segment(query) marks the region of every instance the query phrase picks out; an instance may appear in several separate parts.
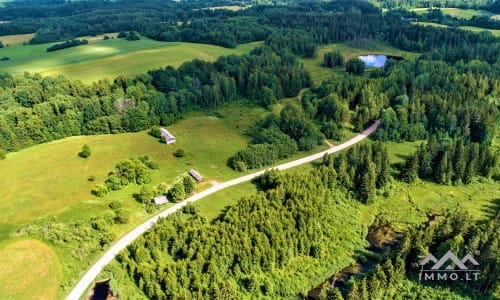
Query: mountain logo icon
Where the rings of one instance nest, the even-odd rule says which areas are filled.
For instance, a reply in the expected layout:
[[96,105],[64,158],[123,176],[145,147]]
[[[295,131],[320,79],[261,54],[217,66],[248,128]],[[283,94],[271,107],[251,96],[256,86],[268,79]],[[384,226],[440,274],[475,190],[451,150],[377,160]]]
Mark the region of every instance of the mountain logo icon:
[[468,254],[460,260],[454,253],[449,250],[438,260],[433,254],[429,254],[423,259],[418,264],[423,268],[431,262],[435,264],[428,270],[440,270],[444,267],[445,270],[454,270],[458,268],[460,270],[469,270],[466,264],[469,264],[475,266],[479,266],[479,264],[472,255]]

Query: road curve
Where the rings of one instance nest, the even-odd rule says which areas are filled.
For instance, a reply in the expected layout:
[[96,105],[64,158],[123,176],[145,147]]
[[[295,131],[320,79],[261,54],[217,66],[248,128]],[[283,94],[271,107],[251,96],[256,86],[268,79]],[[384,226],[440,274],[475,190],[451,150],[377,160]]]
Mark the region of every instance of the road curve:
[[[105,252],[103,256],[91,267],[66,298],[68,300],[78,300],[88,287],[94,280],[104,267],[113,260],[118,253],[125,248],[146,231],[151,228],[157,223],[159,219],[174,213],[181,209],[189,203],[194,202],[214,193],[237,184],[249,181],[263,174],[266,170],[263,170],[240,177],[215,185],[201,192],[197,193],[183,201],[174,205],[144,222],[124,236]],[[374,132],[380,124],[380,120],[378,120],[364,131],[355,137],[341,144],[318,153],[270,168],[268,169],[274,169],[283,170],[291,168],[322,158],[325,154],[329,154],[337,152],[349,147],[361,141]]]

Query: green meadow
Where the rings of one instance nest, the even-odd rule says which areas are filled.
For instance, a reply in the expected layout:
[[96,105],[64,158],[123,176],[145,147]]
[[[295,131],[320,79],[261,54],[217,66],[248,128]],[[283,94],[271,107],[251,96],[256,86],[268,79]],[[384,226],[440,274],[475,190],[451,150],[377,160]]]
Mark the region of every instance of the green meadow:
[[235,54],[240,55],[248,52],[260,43],[258,42],[243,44],[234,49],[230,49],[212,45],[175,42],[160,42],[145,38],[138,41],[127,41],[123,39],[115,39],[92,41],[87,45],[70,48],[52,52],[45,51],[52,44],[30,45],[14,45],[0,50],[0,57],[10,57],[9,61],[0,61],[0,71],[15,74],[21,74],[26,71],[39,73],[43,75],[56,75],[63,74],[71,78],[79,79],[84,82],[89,83],[105,77],[112,79],[120,75],[132,75],[145,72],[149,70],[170,65],[177,67],[184,62],[197,58],[203,60],[212,61],[223,55]]
[[[482,10],[469,9],[451,8],[440,8],[440,9],[444,15],[449,15],[456,18],[466,19],[468,20],[475,16],[490,16],[491,14],[490,12]],[[426,14],[428,9],[429,8],[415,8],[411,10],[415,12],[418,14]]]
[[318,47],[317,55],[316,58],[310,59],[302,59],[306,68],[311,74],[313,81],[317,84],[326,79],[330,78],[334,71],[343,71],[345,67],[339,67],[332,69],[323,67],[323,57],[325,53],[332,51],[337,51],[341,53],[346,61],[352,58],[362,55],[377,54],[399,56],[408,59],[416,57],[418,54],[398,49],[379,42],[371,42],[363,49],[345,43],[339,44],[331,44]]
[[[500,30],[496,29],[487,29],[479,27],[471,26],[460,26],[459,29],[466,30],[478,33],[481,32],[488,31],[494,35],[494,36],[499,37],[500,35]],[[448,26],[446,25],[441,24],[432,22],[411,22],[416,25],[426,26],[430,26],[444,28],[448,28]]]
[[[152,172],[151,187],[164,181],[168,186],[187,175],[188,170],[195,168],[206,178],[205,182],[198,184],[197,189],[201,190],[220,182],[243,175],[226,166],[227,159],[237,151],[246,147],[248,138],[242,134],[248,127],[266,114],[266,110],[242,102],[223,107],[213,114],[192,113],[176,124],[167,127],[177,138],[176,144],[167,145],[145,132],[73,137],[36,146],[9,154],[0,163],[0,256],[9,255],[30,243],[37,255],[15,255],[0,263],[0,299],[25,299],[60,298],[64,296],[61,285],[74,281],[100,253],[94,252],[83,265],[75,265],[68,247],[51,245],[19,233],[19,228],[30,228],[30,224],[55,216],[58,222],[72,222],[79,220],[85,222],[109,209],[107,204],[116,199],[131,213],[129,224],[114,224],[111,229],[118,238],[149,217],[141,203],[133,199],[142,187],[132,184],[118,191],[114,191],[101,198],[91,195],[91,190],[96,184],[104,181],[108,173],[120,161],[141,155],[147,155],[159,163],[160,169]],[[84,144],[89,144],[92,155],[85,160],[77,155]],[[30,273],[24,266],[35,264],[45,271]],[[185,149],[186,155],[181,158],[174,157],[173,152],[179,148]],[[35,288],[44,283],[37,281],[37,276],[47,283],[41,289]],[[36,285],[11,284],[17,282],[34,282]],[[92,182],[87,179],[92,176],[96,179]]]

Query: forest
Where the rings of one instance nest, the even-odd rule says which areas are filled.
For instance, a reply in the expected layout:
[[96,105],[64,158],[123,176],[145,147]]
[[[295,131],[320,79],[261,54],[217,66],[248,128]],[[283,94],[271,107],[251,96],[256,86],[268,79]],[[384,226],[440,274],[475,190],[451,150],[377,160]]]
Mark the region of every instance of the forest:
[[[347,299],[372,299],[391,298],[396,296],[408,299],[419,299],[423,298],[440,299],[494,299],[496,297],[483,291],[498,291],[500,288],[498,278],[500,271],[499,267],[500,259],[498,246],[500,237],[496,234],[499,224],[498,213],[486,222],[478,225],[471,221],[471,216],[462,210],[452,210],[447,212],[431,223],[413,227],[404,234],[395,250],[381,259],[380,263],[367,274],[359,276],[343,289],[325,287],[322,291],[320,299],[336,300]],[[415,284],[418,280],[419,272],[417,267],[420,259],[425,257],[427,253],[432,253],[437,257],[442,257],[450,248],[457,256],[462,257],[469,253],[481,253],[477,258],[481,268],[479,280],[460,282],[450,280],[440,283],[431,282],[421,286]]]
[[[340,271],[343,254],[362,244],[366,231],[359,223],[359,203],[351,198],[343,182],[342,174],[331,164],[332,158],[327,158],[324,164],[305,175],[280,173],[271,170],[255,181],[262,191],[254,195],[242,198],[237,205],[232,206],[211,223],[192,210],[163,220],[153,229],[140,238],[119,255],[117,260],[126,273],[115,272],[114,280],[124,280],[118,276],[129,276],[149,299],[169,299],[173,297],[183,297],[195,299],[239,299],[250,296],[270,299],[304,297],[304,291],[321,277],[321,273],[328,269],[333,272]],[[493,299],[499,288],[499,267],[498,235],[494,233],[498,227],[498,214],[483,224],[475,224],[470,216],[458,209],[439,216],[432,222],[409,228],[398,241],[395,249],[382,255],[373,269],[366,274],[354,277],[341,289],[325,286],[317,299],[377,299],[399,295],[417,300],[419,296],[444,299],[461,295],[467,299]],[[414,284],[418,277],[418,261],[429,252],[441,257],[450,248],[462,258],[467,253],[482,253],[479,259],[482,271],[479,280],[469,283],[460,282],[429,285]],[[364,156],[372,149],[360,147],[352,149],[347,156],[351,158]],[[334,157],[334,162],[346,158]],[[378,185],[373,176],[373,186]]]
[[[80,81],[59,77],[42,77],[36,74],[26,74],[21,78],[5,75],[0,78],[0,148],[9,151],[17,150],[33,145],[65,137],[86,134],[102,134],[139,131],[147,129],[154,125],[167,125],[177,120],[188,111],[204,109],[214,109],[223,103],[245,97],[260,105],[268,105],[267,100],[293,96],[310,84],[310,77],[296,57],[290,54],[279,56],[267,47],[255,49],[250,55],[221,57],[213,63],[196,60],[185,63],[178,68],[168,67],[156,70],[131,78],[119,77],[112,82],[101,80],[91,85],[84,85]],[[261,89],[266,87],[267,93],[260,93]]]
[[[246,133],[251,141],[228,160],[228,167],[241,171],[261,168],[313,148],[328,139],[343,139],[347,125],[356,134],[380,118],[381,124],[369,141],[338,154],[326,156],[306,174],[267,172],[255,181],[259,191],[243,198],[210,222],[190,205],[182,212],[162,220],[151,230],[139,238],[117,257],[121,272],[115,272],[115,281],[126,276],[150,299],[237,299],[254,297],[272,299],[305,297],[308,290],[356,260],[354,253],[367,248],[367,223],[361,209],[384,199],[395,182],[409,185],[429,180],[442,186],[467,185],[479,180],[498,182],[500,153],[495,137],[498,127],[500,83],[500,39],[486,32],[478,34],[457,29],[416,26],[405,20],[406,11],[398,10],[382,13],[381,9],[363,1],[299,2],[286,5],[258,5],[238,11],[202,9],[229,2],[97,1],[41,1],[35,6],[23,1],[8,3],[0,9],[0,20],[13,21],[0,24],[0,35],[36,32],[31,44],[66,41],[55,48],[69,46],[76,37],[120,31],[122,37],[133,40],[143,36],[162,41],[200,42],[232,47],[244,42],[263,41],[263,45],[242,56],[223,56],[212,62],[197,60],[186,62],[178,67],[162,66],[142,74],[100,80],[89,85],[60,76],[46,77],[30,73],[19,76],[0,74],[0,160],[9,152],[70,136],[135,132],[172,124],[191,112],[215,110],[226,103],[243,99],[268,110],[284,98],[294,98],[294,103],[282,101],[280,110],[253,125]],[[343,287],[322,289],[319,299],[358,299],[408,297],[494,299],[499,293],[498,214],[478,225],[461,210],[444,213],[421,225],[408,225],[399,238],[395,249],[377,257],[376,266],[369,272],[354,278]],[[130,212],[122,208],[119,202],[110,202],[105,216],[92,219],[90,225],[76,221],[67,226],[50,219],[34,222],[32,230],[52,244],[63,244],[72,239],[88,243],[87,250],[94,252],[109,245],[115,238],[107,229],[111,223],[128,223]],[[482,278],[471,285],[421,285],[416,282],[416,262],[428,252],[441,255],[450,248],[462,255],[469,251],[481,251]],[[330,52],[320,59],[332,76],[320,83],[314,83],[303,61],[318,56],[318,45],[344,43],[363,50],[373,42],[416,53],[414,59],[389,60],[385,67],[365,69],[355,57],[347,59],[339,52]],[[149,183],[157,164],[146,157],[136,157],[118,163],[104,182],[97,183],[93,193],[98,196],[120,189],[131,183]],[[166,185],[143,186],[136,200],[145,202],[158,194],[165,194],[174,202],[183,200],[194,191],[194,183],[186,176],[167,190]],[[407,153],[400,163],[392,164],[385,142],[416,142],[422,143],[414,153]],[[388,6],[429,6],[429,1],[387,1]],[[463,3],[468,7],[496,7],[492,1],[471,0]],[[89,231],[99,240],[90,240]],[[84,261],[84,252],[77,254]]]

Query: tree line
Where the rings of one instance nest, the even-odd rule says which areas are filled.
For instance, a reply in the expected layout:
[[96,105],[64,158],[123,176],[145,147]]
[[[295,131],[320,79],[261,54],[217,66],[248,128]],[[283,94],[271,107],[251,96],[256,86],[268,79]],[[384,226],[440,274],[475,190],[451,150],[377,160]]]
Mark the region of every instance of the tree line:
[[[456,29],[436,28],[429,26],[417,26],[403,20],[401,11],[391,11],[385,14],[368,2],[364,1],[335,1],[322,3],[298,2],[287,5],[273,6],[260,5],[235,12],[224,10],[209,10],[201,8],[215,4],[202,1],[185,3],[129,1],[109,2],[87,1],[83,3],[70,2],[58,5],[49,13],[39,13],[39,8],[28,8],[21,2],[16,1],[8,4],[5,8],[0,8],[0,19],[16,21],[0,25],[0,35],[7,34],[37,32],[31,43],[43,43],[72,39],[81,36],[133,30],[147,37],[162,41],[183,41],[215,44],[227,47],[234,47],[238,44],[265,39],[269,46],[275,45],[276,49],[284,41],[295,54],[311,57],[315,55],[316,45],[352,41],[363,44],[368,40],[379,40],[404,50],[419,52],[432,52],[448,61],[480,59],[494,62],[498,60],[500,49],[498,38],[486,33],[477,34]],[[92,13],[86,12],[91,7]]]
[[307,151],[312,149],[316,146],[322,144],[324,140],[324,136],[306,116],[301,108],[293,104],[287,104],[281,111],[279,116],[270,115],[264,122],[258,124],[250,132],[253,136],[253,141],[247,148],[239,151],[232,157],[228,161],[229,166],[238,171],[245,171],[248,169],[255,169],[270,165],[281,159],[290,157],[299,151]]
[[279,56],[268,48],[256,48],[250,55],[220,57],[216,62],[206,62],[199,60],[184,63],[178,68],[168,67],[148,72],[132,78],[118,77],[112,82],[101,80],[90,85],[86,85],[77,80],[71,80],[64,77],[42,77],[37,74],[24,74],[23,78],[6,75],[0,75],[0,148],[10,151],[18,150],[33,145],[69,136],[88,134],[105,134],[144,130],[154,125],[169,125],[188,111],[203,109],[213,109],[226,102],[233,101],[244,97],[259,105],[268,106],[278,98],[294,96],[303,88],[310,84],[310,77],[297,58],[290,54]]
[[69,40],[62,43],[57,43],[47,48],[46,52],[51,52],[60,50],[64,49],[88,44],[88,40],[84,39],[80,40],[76,39],[72,39],[74,40]]

